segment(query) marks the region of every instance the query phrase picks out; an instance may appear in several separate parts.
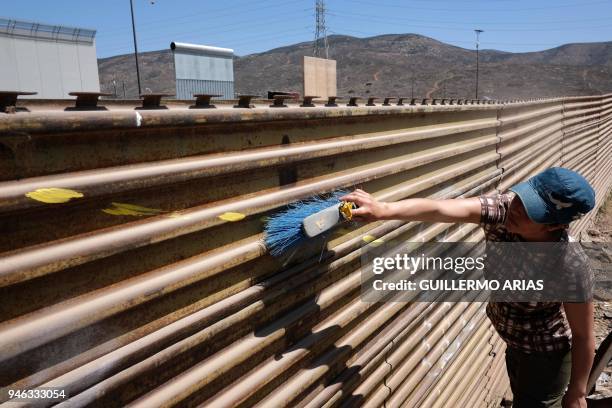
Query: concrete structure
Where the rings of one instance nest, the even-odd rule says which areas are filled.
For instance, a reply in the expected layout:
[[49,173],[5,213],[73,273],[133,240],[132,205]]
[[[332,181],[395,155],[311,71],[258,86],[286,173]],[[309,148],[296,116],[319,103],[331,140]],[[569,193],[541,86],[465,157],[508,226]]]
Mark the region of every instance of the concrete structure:
[[304,83],[304,87],[303,91],[305,96],[318,96],[324,98],[331,96],[337,96],[336,65],[336,61],[334,60],[304,56],[303,61]]
[[96,30],[51,25],[0,18],[0,79],[0,90],[36,91],[38,94],[32,97],[48,99],[69,98],[69,92],[80,91],[100,91],[95,42]]
[[172,42],[171,46],[174,56],[176,87],[176,99],[192,99],[193,94],[210,94],[223,95],[218,99],[230,99],[234,98],[233,50],[232,49],[185,43]]

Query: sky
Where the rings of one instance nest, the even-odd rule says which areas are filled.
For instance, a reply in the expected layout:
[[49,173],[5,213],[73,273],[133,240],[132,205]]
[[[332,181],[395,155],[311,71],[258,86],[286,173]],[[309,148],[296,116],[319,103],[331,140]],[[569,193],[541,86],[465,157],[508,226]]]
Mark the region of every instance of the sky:
[[[482,49],[494,49],[513,52],[536,51],[555,47],[566,43],[612,41],[612,0],[326,0],[328,34],[340,34],[362,37],[393,33],[417,33],[464,48],[475,49],[475,29],[482,29],[480,44]],[[245,55],[314,39],[315,28],[315,0],[228,0],[220,1],[198,0],[133,0],[139,52],[167,49],[172,41],[188,42],[230,48],[238,55]],[[1,0],[0,16],[44,23],[96,29],[96,45],[99,58],[134,52],[129,0]]]

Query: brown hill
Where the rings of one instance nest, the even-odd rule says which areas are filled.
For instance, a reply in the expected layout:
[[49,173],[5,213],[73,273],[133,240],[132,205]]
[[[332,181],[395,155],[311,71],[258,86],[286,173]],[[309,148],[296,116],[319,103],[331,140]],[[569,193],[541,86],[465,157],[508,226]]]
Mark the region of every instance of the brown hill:
[[[137,96],[138,92],[134,57],[133,53],[100,59],[98,59],[98,63],[101,91],[108,92],[116,94],[118,98],[133,98]],[[139,64],[141,75],[141,85],[143,93],[147,92],[147,88],[154,92],[161,92],[171,94],[175,94],[175,88],[174,65],[171,50],[162,50],[143,53],[139,53]]]
[[[335,35],[329,37],[330,57],[337,60],[338,72],[338,95],[361,94],[410,96],[414,90],[415,97],[473,97],[475,80],[475,51],[446,44],[430,38],[414,34],[389,34],[366,38]],[[540,52],[512,53],[490,50],[481,50],[480,96],[494,99],[595,94],[612,91],[612,42],[606,43],[571,44]],[[305,42],[235,59],[236,92],[264,95],[269,90],[288,90],[301,91],[301,60],[303,55],[312,55],[312,43]],[[174,84],[171,52],[166,50],[139,54],[144,88],[162,92],[174,93]],[[126,96],[135,96],[136,90],[133,56],[123,55],[99,60],[101,86],[104,90],[113,92],[116,86],[119,98],[123,95],[122,83],[126,83]]]

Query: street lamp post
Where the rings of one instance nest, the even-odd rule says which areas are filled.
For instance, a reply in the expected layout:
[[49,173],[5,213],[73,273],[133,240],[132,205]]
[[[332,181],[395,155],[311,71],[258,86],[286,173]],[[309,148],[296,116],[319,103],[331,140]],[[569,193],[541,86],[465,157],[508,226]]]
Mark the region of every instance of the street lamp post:
[[479,38],[480,34],[484,32],[483,30],[477,29],[475,30],[474,30],[476,34],[476,77],[475,94],[475,98],[478,99],[479,78]]
[[133,0],[130,0],[131,16],[133,36],[134,46],[134,51],[136,66],[136,71],[138,87],[138,92],[139,96],[142,92],[141,91],[141,84],[139,68],[138,53],[136,33],[135,26],[134,14],[133,5]]

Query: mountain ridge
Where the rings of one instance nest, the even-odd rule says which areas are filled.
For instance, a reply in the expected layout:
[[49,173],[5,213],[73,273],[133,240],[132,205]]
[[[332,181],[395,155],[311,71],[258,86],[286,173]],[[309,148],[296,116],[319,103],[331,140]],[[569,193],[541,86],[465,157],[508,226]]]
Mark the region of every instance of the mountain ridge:
[[[386,34],[363,38],[338,34],[329,36],[330,57],[337,60],[338,95],[387,95],[473,98],[475,85],[475,51],[452,45],[419,34],[408,33],[404,34]],[[480,96],[499,99],[597,94],[612,91],[612,42],[572,43],[536,52],[516,53],[487,49],[480,50]],[[234,63],[236,92],[265,95],[268,90],[301,91],[302,85],[301,60],[303,56],[312,54],[312,42],[302,42],[272,49],[264,52],[235,57]],[[173,61],[170,49],[139,54],[143,91],[174,93]],[[137,96],[133,54],[98,59],[102,89],[123,96],[123,83],[128,97]]]

